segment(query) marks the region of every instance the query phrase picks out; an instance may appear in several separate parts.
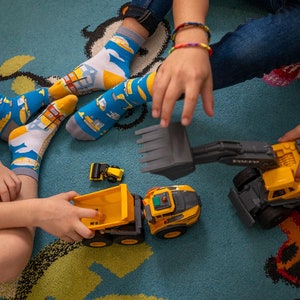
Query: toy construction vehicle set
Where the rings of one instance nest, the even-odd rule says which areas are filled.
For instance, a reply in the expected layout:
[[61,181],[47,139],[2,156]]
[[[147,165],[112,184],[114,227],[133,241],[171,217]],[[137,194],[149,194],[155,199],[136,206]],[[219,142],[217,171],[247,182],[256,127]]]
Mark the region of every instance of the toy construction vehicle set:
[[[272,228],[286,219],[294,209],[300,209],[300,184],[293,179],[300,160],[300,140],[272,145],[264,142],[250,141],[220,141],[191,148],[185,127],[178,123],[171,123],[168,128],[162,128],[158,125],[152,126],[136,131],[136,136],[141,136],[136,142],[141,145],[139,152],[142,156],[140,160],[143,166],[140,171],[163,176],[173,180],[183,177],[193,172],[198,164],[217,162],[235,166],[246,167],[233,178],[234,187],[230,189],[228,196],[236,210],[239,217],[249,228],[258,222],[264,229]],[[143,219],[147,221],[151,234],[163,239],[175,238],[185,233],[187,229],[198,221],[201,213],[201,201],[199,196],[193,188],[187,185],[178,185],[162,187],[156,187],[149,190],[143,198],[130,192],[126,184],[121,184],[114,187],[98,191],[93,193],[75,197],[74,204],[78,206],[92,208],[100,211],[106,215],[105,220],[87,219],[82,219],[83,223],[89,228],[96,231],[94,238],[82,241],[85,245],[93,247],[101,247],[110,245],[114,242],[127,245],[137,244],[144,241]],[[93,163],[90,170],[90,180],[107,180],[114,183],[121,180],[125,171],[117,166],[112,166],[102,163]]]

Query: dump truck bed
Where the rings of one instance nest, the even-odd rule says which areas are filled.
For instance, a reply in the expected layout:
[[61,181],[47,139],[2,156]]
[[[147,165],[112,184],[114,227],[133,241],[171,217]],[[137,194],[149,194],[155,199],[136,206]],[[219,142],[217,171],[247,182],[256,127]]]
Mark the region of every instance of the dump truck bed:
[[90,229],[95,230],[102,230],[104,229],[122,225],[127,224],[130,222],[134,221],[134,200],[128,189],[126,184],[120,184],[120,185],[88,194],[80,196],[74,197],[74,205],[79,207],[88,208],[94,209],[103,213],[106,217],[104,221],[102,222],[96,219],[84,218],[80,221]]

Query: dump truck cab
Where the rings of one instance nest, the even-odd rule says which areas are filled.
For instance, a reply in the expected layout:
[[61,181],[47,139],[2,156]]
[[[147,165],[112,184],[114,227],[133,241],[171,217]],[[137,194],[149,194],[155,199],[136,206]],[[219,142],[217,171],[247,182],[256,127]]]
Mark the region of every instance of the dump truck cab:
[[166,239],[178,237],[186,232],[187,228],[197,222],[201,213],[201,201],[194,189],[187,185],[173,185],[175,186],[159,187],[153,188],[149,190],[143,200],[143,213],[150,229],[151,234],[155,235],[159,238],[164,238]]
[[300,183],[296,182],[294,177],[299,163],[299,143],[294,141],[272,145],[278,163],[278,167],[265,171],[255,168],[247,168],[237,174],[233,180],[235,188],[231,189],[229,193],[230,200],[237,210],[238,214],[245,224],[249,227],[253,225],[258,221],[263,228],[271,228],[277,225],[287,218],[291,213],[293,209],[300,208]]
[[268,201],[275,201],[280,198],[288,200],[296,197],[297,199],[300,195],[300,184],[297,182],[295,182],[295,174],[297,170],[300,160],[300,144],[296,141],[292,141],[273,145],[272,147],[277,159],[278,163],[278,167],[271,170],[267,171],[262,174],[266,189],[268,190]]

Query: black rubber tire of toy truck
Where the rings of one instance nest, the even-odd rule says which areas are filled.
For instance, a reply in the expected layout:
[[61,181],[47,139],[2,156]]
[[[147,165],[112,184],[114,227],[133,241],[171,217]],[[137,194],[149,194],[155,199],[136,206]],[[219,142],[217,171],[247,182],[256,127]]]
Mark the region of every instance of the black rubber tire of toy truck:
[[246,168],[239,172],[233,179],[233,183],[235,187],[238,191],[241,191],[244,187],[247,184],[254,180],[260,176],[260,172],[255,168],[249,168],[251,167],[247,168]]

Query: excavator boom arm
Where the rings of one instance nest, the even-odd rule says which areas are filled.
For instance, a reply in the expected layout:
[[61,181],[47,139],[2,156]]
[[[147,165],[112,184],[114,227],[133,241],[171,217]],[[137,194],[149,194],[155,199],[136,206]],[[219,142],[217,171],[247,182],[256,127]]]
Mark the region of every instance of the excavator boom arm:
[[270,144],[264,142],[250,141],[219,141],[217,142],[208,144],[195,147],[191,149],[194,162],[195,165],[200,164],[215,162],[238,166],[244,166],[257,167],[264,171],[270,169],[274,168],[278,166],[276,156]]
[[147,165],[140,171],[161,175],[173,180],[187,175],[195,170],[195,165],[216,162],[237,166],[256,167],[263,171],[278,167],[276,155],[271,145],[265,142],[249,141],[220,141],[195,147],[191,147],[189,141],[186,128],[178,122],[176,123],[171,123],[168,128],[162,128],[158,125],[152,126],[136,131],[136,135],[142,135],[142,137],[136,142],[142,146],[138,152],[144,155],[140,162]]

